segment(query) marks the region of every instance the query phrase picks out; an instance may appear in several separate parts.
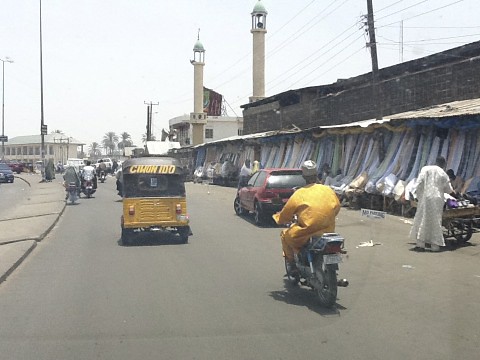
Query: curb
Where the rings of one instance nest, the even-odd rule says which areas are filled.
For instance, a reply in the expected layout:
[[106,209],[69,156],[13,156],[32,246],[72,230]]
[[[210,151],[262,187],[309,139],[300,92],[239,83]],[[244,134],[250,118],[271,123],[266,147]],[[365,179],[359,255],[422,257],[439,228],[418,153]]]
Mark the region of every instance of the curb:
[[34,240],[38,242],[43,240],[56,225],[65,210],[66,206],[66,202],[63,207],[60,212],[59,212],[57,217],[53,222],[51,226],[46,229],[48,230],[44,231],[37,239]]
[[0,274],[0,283],[1,283],[6,280],[9,275],[21,264],[24,260],[33,250],[37,245],[37,241],[33,240],[31,246],[26,250],[22,256],[13,263],[13,265],[2,274]]
[[21,177],[17,175],[16,175],[13,177],[21,180],[28,184],[29,187],[31,187],[31,186],[30,182],[22,177]]
[[[64,203],[63,206],[54,220],[47,229],[38,236],[34,238],[24,239],[14,241],[1,244],[0,246],[11,245],[19,244],[28,241],[32,242],[28,248],[24,249],[24,253],[19,256],[8,269],[4,270],[4,273],[0,273],[0,283],[6,280],[11,273],[18,267],[35,248],[39,242],[43,240],[52,230],[57,224],[60,218],[63,214],[66,207],[66,203]],[[24,181],[31,188],[31,183],[27,180],[22,177],[16,176],[15,177]]]

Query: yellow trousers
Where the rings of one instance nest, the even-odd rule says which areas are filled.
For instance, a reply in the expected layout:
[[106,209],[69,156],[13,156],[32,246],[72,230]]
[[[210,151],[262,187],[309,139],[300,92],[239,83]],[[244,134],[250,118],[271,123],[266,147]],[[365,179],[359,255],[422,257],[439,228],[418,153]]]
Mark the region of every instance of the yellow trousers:
[[290,228],[281,231],[281,238],[282,248],[286,258],[288,262],[294,262],[294,253],[298,253],[305,244],[309,241],[309,237],[301,237],[293,238],[289,232]]

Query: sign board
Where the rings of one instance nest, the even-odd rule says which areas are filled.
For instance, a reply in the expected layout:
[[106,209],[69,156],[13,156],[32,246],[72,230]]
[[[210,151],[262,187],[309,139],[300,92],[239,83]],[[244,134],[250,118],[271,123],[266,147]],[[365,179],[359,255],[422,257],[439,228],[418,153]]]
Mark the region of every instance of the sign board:
[[8,136],[1,135],[0,137],[0,141],[3,142],[8,142]]
[[381,219],[385,219],[386,215],[386,212],[373,210],[369,209],[363,209],[362,207],[361,212],[361,216],[365,216],[370,218]]
[[41,135],[47,135],[47,125],[41,125]]

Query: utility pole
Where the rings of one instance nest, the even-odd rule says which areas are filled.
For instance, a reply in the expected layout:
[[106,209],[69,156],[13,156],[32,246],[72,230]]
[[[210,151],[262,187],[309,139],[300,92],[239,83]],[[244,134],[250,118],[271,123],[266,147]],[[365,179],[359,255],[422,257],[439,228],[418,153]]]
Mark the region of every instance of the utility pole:
[[370,48],[372,65],[372,76],[373,98],[373,103],[377,120],[382,119],[382,115],[381,106],[379,99],[378,74],[378,63],[376,42],[375,33],[374,21],[373,8],[372,0],[367,0],[367,22],[369,38],[369,42],[366,46]]
[[152,106],[155,105],[159,105],[158,101],[157,103],[148,102],[150,103],[144,101],[144,105],[145,103],[147,106],[147,116],[146,135],[146,141],[151,141],[152,139]]

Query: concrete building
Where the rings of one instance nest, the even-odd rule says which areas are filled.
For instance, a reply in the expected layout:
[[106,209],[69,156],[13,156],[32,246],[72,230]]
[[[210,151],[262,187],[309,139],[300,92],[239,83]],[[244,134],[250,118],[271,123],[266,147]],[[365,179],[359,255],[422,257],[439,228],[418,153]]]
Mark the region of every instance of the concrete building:
[[[243,117],[215,116],[208,116],[204,125],[204,131],[203,138],[205,143],[218,140],[236,135],[243,135]],[[170,134],[176,135],[175,141],[180,142],[181,146],[185,146],[194,145],[192,141],[193,135],[193,130],[190,121],[189,115],[182,115],[169,120],[169,124]]]
[[[5,160],[15,160],[26,163],[33,164],[42,160],[41,153],[41,135],[28,135],[26,136],[20,136],[11,138],[5,145]],[[53,159],[56,164],[59,160],[62,164],[66,164],[68,158],[77,158],[82,151],[84,143],[72,137],[63,134],[53,133],[44,136],[45,152],[45,160]]]

